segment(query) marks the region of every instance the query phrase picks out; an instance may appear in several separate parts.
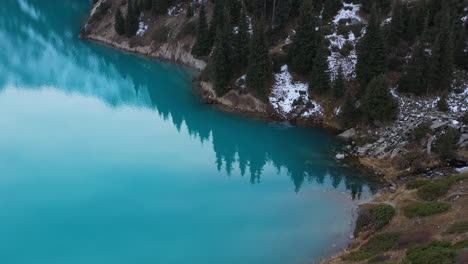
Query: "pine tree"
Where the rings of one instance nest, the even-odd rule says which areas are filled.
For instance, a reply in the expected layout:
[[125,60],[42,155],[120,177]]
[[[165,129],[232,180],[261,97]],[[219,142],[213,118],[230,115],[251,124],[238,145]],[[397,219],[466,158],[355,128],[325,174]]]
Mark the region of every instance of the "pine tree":
[[208,30],[208,27],[205,9],[205,7],[203,3],[200,8],[197,30],[197,40],[192,50],[192,54],[196,56],[205,56],[209,55],[210,51],[211,51],[210,38]]
[[118,35],[124,35],[125,33],[125,21],[124,19],[121,11],[120,8],[117,8],[117,10],[115,13],[114,22],[114,26],[115,30]]
[[249,53],[249,46],[250,38],[249,27],[246,15],[244,10],[242,10],[240,15],[239,22],[238,33],[234,36],[233,53],[234,51],[233,60],[233,64],[236,69],[241,69],[247,66]]
[[217,32],[217,28],[220,27],[221,29],[223,28],[224,18],[225,0],[215,0],[213,12],[213,14],[210,25],[209,29],[210,43],[210,49],[213,44],[215,40]]
[[463,25],[458,25],[458,29],[456,33],[454,52],[455,64],[459,67],[463,69],[468,70],[468,49],[467,45],[468,41],[468,37],[466,34],[465,24],[461,24]]
[[248,67],[247,72],[247,84],[250,89],[258,96],[265,101],[267,99],[269,94],[268,83],[271,78],[271,65],[268,54],[268,48],[265,37],[263,21],[256,24],[250,46]]
[[380,26],[380,20],[374,6],[371,16],[365,35],[358,44],[358,48],[357,50],[358,56],[356,68],[357,77],[360,83],[362,91],[366,88],[368,83],[374,78],[384,72],[385,68],[385,47]]
[[165,15],[169,6],[169,0],[153,0],[152,6],[152,10],[153,14],[157,16],[160,15]]
[[341,65],[340,65],[338,69],[336,78],[334,82],[333,94],[335,98],[341,98],[345,93],[345,83],[343,69]]
[[453,77],[454,64],[453,51],[453,34],[451,30],[450,23],[450,15],[448,9],[444,11],[441,22],[438,35],[437,36],[432,49],[432,53],[430,65],[430,76],[432,76],[431,85],[431,91],[446,91],[451,88],[451,84]]
[[343,5],[341,1],[339,0],[326,0],[324,4],[324,10],[323,8],[322,18],[325,20],[327,20],[331,18],[336,15],[338,11],[342,8]]
[[309,84],[309,92],[314,92],[318,94],[322,94],[328,91],[330,87],[330,73],[328,63],[328,49],[325,38],[321,37],[322,39],[317,50],[317,53],[314,62],[312,73],[311,80]]
[[369,122],[370,121],[391,121],[396,119],[398,114],[398,103],[389,90],[389,85],[386,78],[384,74],[381,74],[373,79],[366,88],[366,92],[362,102],[362,111]]
[[294,35],[292,43],[288,50],[288,54],[290,67],[293,71],[303,74],[306,74],[312,71],[314,58],[315,58],[317,46],[317,31],[316,33],[317,24],[316,19],[313,15],[313,10],[311,0],[304,0],[302,7],[296,34]]
[[409,42],[413,42],[418,34],[418,31],[417,18],[414,11],[410,15],[408,23],[408,26],[406,27],[405,34],[405,39],[409,41]]
[[152,8],[153,0],[144,0],[144,9],[147,10],[151,10]]
[[446,112],[449,111],[449,106],[447,102],[447,96],[445,92],[438,101],[437,104],[437,110],[442,112]]
[[404,73],[401,77],[399,83],[399,90],[402,92],[408,92],[413,93],[417,95],[421,95],[427,92],[427,82],[426,67],[428,60],[426,55],[424,43],[419,41],[414,46],[411,58],[406,67],[406,71]]
[[345,128],[350,128],[356,126],[359,121],[361,114],[359,110],[356,106],[356,101],[351,92],[348,90],[345,94],[345,101],[342,107],[340,112],[339,117]]
[[217,36],[214,49],[213,58],[213,62],[214,84],[215,90],[218,96],[224,95],[227,91],[227,84],[229,77],[229,68],[226,47],[223,30],[219,27],[217,31]]
[[394,5],[392,13],[392,19],[390,25],[390,30],[388,38],[389,45],[394,48],[400,41],[403,35],[404,28],[403,17],[403,12],[401,0],[395,0]]
[[126,27],[125,32],[127,36],[127,37],[131,37],[135,35],[138,29],[138,21],[139,17],[138,16],[137,11],[135,8],[135,2],[130,0],[128,1],[126,18],[125,23],[126,21]]
[[289,18],[291,8],[290,5],[291,5],[290,0],[275,0],[278,2],[276,7],[275,14],[274,24],[279,27],[283,27],[288,20]]

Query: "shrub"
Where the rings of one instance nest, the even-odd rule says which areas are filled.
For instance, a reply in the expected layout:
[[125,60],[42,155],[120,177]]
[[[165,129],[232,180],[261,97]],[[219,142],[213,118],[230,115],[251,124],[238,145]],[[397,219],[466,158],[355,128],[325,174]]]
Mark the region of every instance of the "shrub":
[[354,261],[358,261],[367,259],[380,253],[388,251],[397,248],[398,240],[400,236],[400,233],[383,233],[373,237],[357,251],[351,253],[344,258],[347,260]]
[[362,33],[362,30],[364,26],[364,24],[358,23],[357,24],[353,24],[349,26],[349,28],[356,38],[357,38],[361,37]]
[[450,188],[450,184],[445,181],[439,180],[441,181],[434,181],[419,188],[417,193],[420,198],[427,201],[432,201],[444,195],[448,192]]
[[453,158],[455,155],[456,144],[459,138],[459,132],[455,129],[451,127],[447,128],[445,132],[440,138],[437,143],[437,149],[441,160],[445,160]]
[[468,179],[468,174],[457,174],[438,179],[428,183],[421,187],[418,191],[418,196],[422,199],[430,201],[430,200],[434,200],[446,194],[449,190],[451,185],[463,180]]
[[169,28],[166,26],[162,26],[158,28],[153,32],[153,40],[160,42],[166,42],[168,38],[169,32]]
[[404,157],[407,161],[411,163],[415,160],[419,158],[420,158],[421,154],[422,153],[416,152],[409,152],[404,154]]
[[341,19],[340,22],[337,27],[337,33],[338,35],[342,35],[343,37],[348,38],[350,30],[350,27],[345,24],[347,23],[341,23]]
[[468,232],[468,221],[464,221],[460,222],[457,222],[452,225],[448,228],[447,233],[451,234],[455,234],[464,233]]
[[430,125],[428,122],[424,122],[415,128],[413,132],[413,137],[416,139],[421,139],[429,133],[432,132],[431,127],[430,129]]
[[373,220],[381,226],[387,225],[395,215],[395,209],[393,206],[386,204],[379,204],[371,209],[372,217],[373,215]]
[[417,202],[403,208],[405,216],[410,217],[410,218],[418,216],[428,216],[444,212],[450,209],[451,207],[450,203],[444,202]]
[[468,248],[468,239],[464,240],[463,240],[455,243],[451,248],[456,250]]
[[444,95],[438,100],[437,105],[437,107],[438,111],[445,112],[449,111],[450,110],[447,102],[447,98],[446,95]]
[[430,181],[425,179],[419,179],[411,181],[406,184],[406,188],[411,189],[417,189],[421,187],[430,183]]
[[407,252],[407,256],[406,260],[412,264],[447,264],[452,263],[455,257],[454,251],[451,247],[451,243],[443,241],[435,241],[425,244],[417,245],[410,247]]

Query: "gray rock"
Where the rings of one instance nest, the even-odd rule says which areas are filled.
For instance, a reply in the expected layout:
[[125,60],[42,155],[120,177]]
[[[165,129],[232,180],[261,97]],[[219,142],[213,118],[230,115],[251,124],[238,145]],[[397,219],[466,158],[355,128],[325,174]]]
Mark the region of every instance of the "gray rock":
[[458,141],[457,145],[462,145],[463,143],[468,141],[468,134],[462,134],[460,137],[459,141]]
[[430,128],[433,130],[436,130],[445,126],[449,124],[448,123],[447,121],[434,121],[431,126]]
[[340,138],[344,140],[350,140],[354,137],[356,136],[356,130],[353,128],[352,128],[348,130],[337,136]]

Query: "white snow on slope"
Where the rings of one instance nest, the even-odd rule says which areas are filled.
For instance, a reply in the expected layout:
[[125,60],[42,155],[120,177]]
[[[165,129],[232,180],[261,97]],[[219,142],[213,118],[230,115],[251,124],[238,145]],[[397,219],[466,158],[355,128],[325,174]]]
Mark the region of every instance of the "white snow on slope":
[[140,20],[139,24],[139,28],[136,33],[137,36],[143,36],[148,29],[148,25],[147,25],[142,21],[144,17],[144,13],[142,12],[140,15],[139,20]]
[[295,82],[288,70],[288,65],[282,65],[280,73],[275,74],[275,82],[269,100],[274,109],[284,118],[295,114],[295,117],[306,118],[323,115],[323,109],[316,101],[309,99],[308,85],[300,82]]
[[[340,35],[339,36],[336,31],[331,35],[326,36],[330,41],[330,46],[331,54],[328,58],[329,66],[331,72],[331,76],[334,80],[338,69],[341,64],[344,74],[348,78],[355,78],[355,69],[357,61],[357,56],[355,48],[357,43],[360,38],[357,38],[351,30],[347,37]],[[358,14],[362,5],[350,3],[344,3],[343,8],[339,11],[337,15],[333,20],[332,24],[337,28],[341,19],[350,19],[351,22],[347,21],[346,24],[347,25],[358,23],[364,23],[364,21]],[[346,41],[349,41],[353,46],[353,48],[348,56],[344,56],[339,53],[339,51],[333,51],[332,47],[337,47],[339,50],[343,47]],[[361,38],[365,33],[365,27],[361,32]]]

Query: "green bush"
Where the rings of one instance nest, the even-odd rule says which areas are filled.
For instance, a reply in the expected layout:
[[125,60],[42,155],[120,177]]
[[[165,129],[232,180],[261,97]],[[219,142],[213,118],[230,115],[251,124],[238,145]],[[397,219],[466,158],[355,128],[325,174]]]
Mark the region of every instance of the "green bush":
[[425,179],[418,179],[411,181],[406,184],[406,187],[409,189],[417,189],[421,187],[430,183],[430,181]]
[[351,253],[344,258],[345,260],[356,261],[364,260],[381,253],[391,250],[395,249],[397,247],[399,236],[400,238],[400,233],[383,233],[373,237],[357,251]]
[[421,124],[415,128],[412,134],[415,139],[421,139],[429,133],[433,132],[432,131],[431,127],[430,129],[430,124],[427,122]]
[[403,208],[404,212],[404,213],[407,217],[426,216],[434,215],[435,214],[444,212],[450,209],[451,207],[450,203],[444,202],[417,202]]
[[464,240],[463,240],[455,243],[452,247],[452,249],[458,250],[460,249],[464,249],[468,248],[468,239]]
[[450,188],[450,184],[449,184],[445,181],[434,181],[430,183],[423,186],[419,188],[417,193],[420,198],[427,201],[432,201],[444,195],[448,192]]
[[409,248],[407,252],[407,256],[406,261],[412,264],[448,264],[453,263],[455,256],[454,250],[451,247],[451,243],[443,241],[435,241],[425,244],[421,244],[415,245]]
[[446,194],[449,190],[452,185],[458,182],[463,180],[468,179],[468,174],[457,174],[437,179],[419,188],[418,192],[418,196],[422,199],[429,201],[434,200]]
[[[346,25],[346,23],[339,23],[337,29],[337,33],[338,35],[342,35],[343,37],[347,39],[349,35],[350,29],[350,27]],[[341,20],[339,21],[341,22]]]
[[421,153],[417,152],[409,152],[404,154],[404,157],[407,161],[411,163],[412,162],[417,159],[421,157]]
[[353,24],[348,26],[351,31],[352,31],[356,38],[357,38],[361,37],[362,33],[362,30],[364,26],[364,24],[358,23],[357,24]]
[[186,24],[182,27],[182,28],[180,32],[179,32],[177,36],[179,39],[184,37],[187,36],[191,35],[195,35],[196,31],[196,23],[194,22],[190,22]]
[[378,226],[383,226],[388,224],[394,216],[396,212],[394,207],[390,205],[386,204],[379,204],[371,209],[371,211],[374,221],[380,225]]
[[447,233],[452,234],[464,233],[468,232],[468,221],[460,221],[462,222],[457,222],[452,225],[448,228]]

